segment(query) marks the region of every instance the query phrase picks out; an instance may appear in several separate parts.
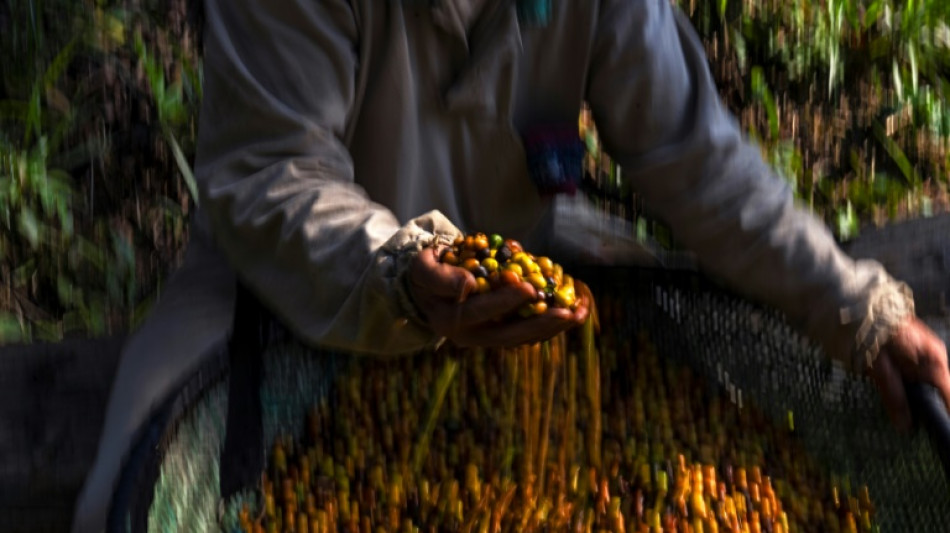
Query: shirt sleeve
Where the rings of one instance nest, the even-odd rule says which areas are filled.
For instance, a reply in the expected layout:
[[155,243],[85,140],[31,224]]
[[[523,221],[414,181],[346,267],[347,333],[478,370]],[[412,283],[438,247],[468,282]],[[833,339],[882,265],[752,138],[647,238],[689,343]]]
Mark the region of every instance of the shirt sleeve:
[[687,19],[665,0],[602,0],[587,82],[587,97],[606,150],[624,167],[624,173],[652,209],[670,225],[678,239],[695,252],[703,268],[735,289],[783,311],[794,325],[822,344],[826,352],[856,370],[869,365],[892,330],[914,312],[909,288],[891,278],[876,261],[854,261],[842,252],[823,223],[796,205],[789,185],[769,168],[758,148],[743,138],[737,123],[721,103],[709,71],[703,47]]
[[354,181],[354,168],[344,140],[346,125],[353,109],[358,60],[358,24],[348,2],[340,0],[262,2],[206,0],[206,14],[203,105],[200,118],[196,170],[201,206],[210,215],[216,240],[242,280],[305,343],[383,355],[412,351],[436,341],[431,331],[414,319],[402,276],[410,256],[423,246],[451,240],[459,231],[436,211],[402,225],[387,208],[373,202]]

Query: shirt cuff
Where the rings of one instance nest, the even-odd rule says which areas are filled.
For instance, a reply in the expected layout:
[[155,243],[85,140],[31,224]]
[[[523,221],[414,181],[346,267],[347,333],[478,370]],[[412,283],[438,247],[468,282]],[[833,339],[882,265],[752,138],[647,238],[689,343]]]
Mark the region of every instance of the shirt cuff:
[[[429,327],[426,317],[413,299],[410,287],[409,270],[413,260],[424,248],[448,246],[463,233],[437,211],[433,211],[412,220],[391,238],[383,247],[383,253],[389,256],[395,268],[391,289],[397,305],[404,318],[424,327]],[[441,339],[435,343],[441,344]]]
[[893,333],[904,323],[915,316],[915,310],[912,292],[906,284],[894,280],[890,280],[870,289],[867,299],[861,306],[841,309],[841,322],[845,325],[857,325],[854,340],[854,349],[852,355],[852,370],[859,371],[870,369],[876,360],[882,347],[887,343]]

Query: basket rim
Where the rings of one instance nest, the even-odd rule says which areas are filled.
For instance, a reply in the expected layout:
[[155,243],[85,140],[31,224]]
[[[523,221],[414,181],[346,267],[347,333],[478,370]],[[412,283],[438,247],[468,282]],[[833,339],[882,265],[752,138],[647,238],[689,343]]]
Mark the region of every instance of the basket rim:
[[148,531],[148,516],[154,495],[154,488],[160,474],[160,468],[167,449],[176,436],[180,425],[189,411],[215,386],[227,379],[229,366],[228,345],[226,338],[209,348],[177,387],[172,388],[167,397],[143,422],[132,439],[133,444],[123,461],[119,478],[110,500],[106,529],[107,533],[124,533],[128,531]]

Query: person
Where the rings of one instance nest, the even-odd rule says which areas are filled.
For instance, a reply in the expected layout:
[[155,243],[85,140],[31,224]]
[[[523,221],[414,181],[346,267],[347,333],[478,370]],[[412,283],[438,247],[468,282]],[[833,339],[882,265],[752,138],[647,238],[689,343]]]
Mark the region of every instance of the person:
[[623,175],[709,271],[751,297],[778,308],[831,355],[873,378],[896,425],[906,427],[910,418],[902,380],[928,381],[950,404],[950,384],[944,344],[915,317],[910,292],[874,262],[848,259],[821,223],[795,205],[789,186],[773,173],[719,100],[701,44],[686,18],[663,0],[284,0],[268,2],[205,0],[204,92],[196,166],[201,203],[187,257],[146,324],[128,341],[114,387],[97,458],[76,506],[74,532],[100,531],[130,440],[157,403],[196,366],[209,347],[226,335],[233,310],[235,280],[239,279],[305,343],[379,355],[411,352],[447,339],[462,344],[505,345],[540,339],[577,324],[588,310],[554,311],[528,320],[498,324],[494,320],[533,296],[517,286],[469,299],[471,274],[438,262],[434,251],[464,230],[499,233],[520,240],[529,251],[557,249],[557,200],[541,195],[528,167],[523,134],[537,128],[575,125],[583,102],[589,105],[605,148],[624,169]]

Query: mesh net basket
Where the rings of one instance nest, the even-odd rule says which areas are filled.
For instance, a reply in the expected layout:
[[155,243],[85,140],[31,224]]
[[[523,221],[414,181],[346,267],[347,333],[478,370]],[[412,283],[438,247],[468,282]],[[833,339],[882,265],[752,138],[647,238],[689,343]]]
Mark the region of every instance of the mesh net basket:
[[[945,443],[932,443],[922,431],[903,437],[890,428],[871,382],[847,373],[789,327],[780,315],[751,303],[693,273],[624,268],[589,268],[576,271],[592,288],[602,306],[602,326],[614,339],[635,339],[645,331],[665,364],[676,364],[703,378],[704,397],[725,397],[733,410],[754,408],[776,427],[787,428],[786,438],[800,445],[837,484],[868,485],[876,508],[874,520],[881,531],[950,532],[947,480],[935,450]],[[258,486],[252,482],[222,499],[220,484],[225,431],[240,432],[228,414],[229,388],[235,385],[224,347],[150,423],[127,465],[111,513],[111,529],[126,531],[236,531],[237,514],[244,504],[259,504]],[[270,334],[263,350],[259,399],[263,450],[282,436],[305,439],[308,408],[321,404],[341,413],[339,385],[347,377],[367,375],[374,366],[383,368],[384,375],[419,372],[411,358],[379,363],[346,354],[314,351],[297,344],[273,322],[268,322]],[[602,386],[622,391],[634,385],[624,377],[625,363],[612,360],[602,351]],[[777,479],[795,474],[775,466],[770,473]],[[827,531],[822,523],[803,526],[802,531]],[[604,419],[618,416],[607,401]],[[670,398],[692,393],[670,387]],[[474,387],[469,380],[458,379],[457,387]],[[491,434],[493,427],[479,427],[475,433]],[[781,453],[766,446],[764,456]],[[440,353],[415,356],[439,359]],[[377,418],[380,427],[394,422]],[[417,405],[420,418],[427,406]]]

